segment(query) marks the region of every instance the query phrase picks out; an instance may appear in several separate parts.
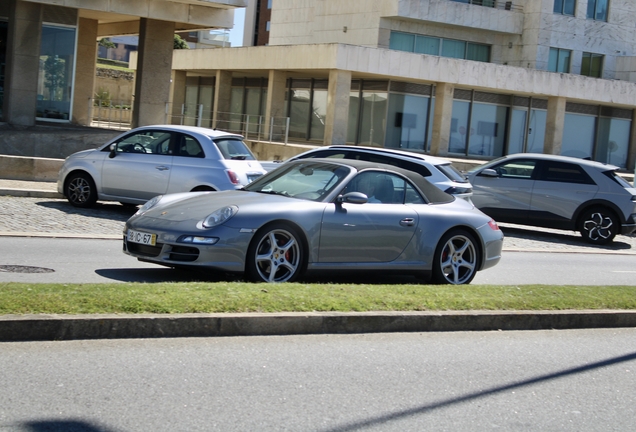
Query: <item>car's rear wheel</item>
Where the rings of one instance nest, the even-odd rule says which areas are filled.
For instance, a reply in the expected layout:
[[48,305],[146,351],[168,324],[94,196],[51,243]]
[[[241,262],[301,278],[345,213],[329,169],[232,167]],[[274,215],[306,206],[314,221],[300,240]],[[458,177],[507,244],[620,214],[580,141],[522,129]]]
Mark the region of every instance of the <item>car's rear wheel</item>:
[[65,191],[66,196],[71,205],[82,208],[88,208],[93,206],[97,200],[97,193],[95,184],[91,176],[85,173],[73,173],[66,182]]
[[248,250],[246,267],[249,280],[263,282],[290,282],[296,279],[301,273],[303,269],[304,251],[300,236],[294,228],[285,224],[273,224],[259,231],[255,236]]
[[475,239],[473,235],[464,230],[456,229],[445,234],[441,239],[436,249],[433,261],[432,282],[440,284],[467,284],[472,281],[477,272],[480,256],[480,252]]
[[619,229],[619,223],[618,219],[612,211],[603,207],[596,207],[584,211],[579,220],[579,230],[583,238],[588,242],[592,244],[601,245],[611,242],[617,234]]

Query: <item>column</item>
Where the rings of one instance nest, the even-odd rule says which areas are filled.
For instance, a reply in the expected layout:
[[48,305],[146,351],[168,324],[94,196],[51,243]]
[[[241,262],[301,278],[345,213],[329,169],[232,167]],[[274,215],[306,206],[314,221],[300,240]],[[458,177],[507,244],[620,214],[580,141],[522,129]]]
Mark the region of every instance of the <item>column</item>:
[[231,101],[232,79],[232,71],[217,70],[215,83],[213,117],[213,128],[225,130],[229,128],[230,124]]
[[564,125],[565,117],[566,99],[562,97],[550,97],[548,100],[548,105],[546,123],[546,128],[544,146],[543,152],[546,154],[553,154],[557,155],[561,154]]
[[141,18],[140,25],[139,48],[135,89],[132,127],[136,127],[155,124],[162,124],[166,122],[166,106],[170,99],[170,84],[172,65],[172,58],[174,43],[174,23],[149,19]]
[[331,70],[329,74],[327,105],[325,124],[324,143],[326,145],[346,144],[348,123],[352,75],[351,71],[335,70]]
[[77,42],[76,71],[75,76],[71,123],[88,126],[91,124],[96,69],[98,22],[99,21],[80,17],[79,24]]
[[39,66],[40,45],[42,30],[42,6],[38,4],[19,0],[10,0],[8,36],[6,56],[4,97],[3,112],[4,121],[15,125],[34,126],[37,108],[37,93]]
[[449,145],[451,124],[453,108],[453,103],[454,85],[447,83],[438,83],[435,88],[435,103],[432,130],[432,137],[430,155],[444,156],[448,155]]
[[285,97],[287,77],[286,71],[269,70],[266,108],[264,119],[264,138],[269,140],[270,134],[270,127],[273,118],[273,129],[271,133],[272,140],[282,142],[285,140],[286,127],[285,114]]

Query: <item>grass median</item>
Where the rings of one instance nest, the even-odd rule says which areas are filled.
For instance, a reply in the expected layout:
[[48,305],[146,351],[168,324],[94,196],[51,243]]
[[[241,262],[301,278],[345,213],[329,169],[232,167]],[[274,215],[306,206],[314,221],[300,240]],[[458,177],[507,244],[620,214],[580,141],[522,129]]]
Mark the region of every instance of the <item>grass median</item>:
[[449,286],[406,284],[308,284],[302,283],[258,284],[238,282],[203,283],[197,282],[169,283],[59,284],[0,283],[0,314],[70,314],[217,313],[250,312],[333,312],[485,310],[565,310],[606,309],[621,310],[636,309],[636,286],[571,286],[525,285],[514,286],[482,285]]

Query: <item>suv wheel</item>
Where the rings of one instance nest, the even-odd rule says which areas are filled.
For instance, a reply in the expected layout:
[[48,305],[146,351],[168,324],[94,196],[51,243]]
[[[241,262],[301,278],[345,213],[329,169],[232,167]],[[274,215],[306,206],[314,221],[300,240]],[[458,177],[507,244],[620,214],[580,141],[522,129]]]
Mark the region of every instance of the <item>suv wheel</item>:
[[584,211],[579,220],[579,230],[584,239],[591,244],[602,245],[611,242],[619,231],[619,221],[613,212],[606,208],[596,207]]

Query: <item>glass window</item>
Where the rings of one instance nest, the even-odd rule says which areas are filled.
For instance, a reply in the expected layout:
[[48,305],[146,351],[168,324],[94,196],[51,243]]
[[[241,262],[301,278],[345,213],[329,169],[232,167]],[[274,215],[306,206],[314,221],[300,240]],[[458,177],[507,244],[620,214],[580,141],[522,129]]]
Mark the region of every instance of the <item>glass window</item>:
[[589,176],[579,165],[564,162],[548,161],[544,161],[542,169],[536,180],[566,183],[589,184],[595,184]]
[[2,114],[4,81],[5,73],[6,46],[8,25],[7,21],[0,21],[0,120],[3,116]]
[[626,165],[628,153],[631,124],[631,120],[601,117],[599,120],[599,130],[595,153],[595,160],[615,165],[626,169]]
[[[368,198],[367,203],[374,204],[403,204],[406,190],[406,182],[400,177],[382,172],[372,171],[364,171],[359,174],[348,184],[343,193],[358,192],[365,194]],[[411,201],[417,198],[411,197]]]
[[550,48],[549,60],[548,67],[548,71],[565,73],[569,73],[570,69],[570,63],[571,51],[569,50],[553,48]]
[[178,138],[178,145],[176,148],[176,156],[195,157],[202,158],[204,157],[204,153],[199,142],[195,139],[189,136],[185,135],[180,135]]
[[478,103],[474,103],[472,110],[469,147],[468,154],[482,156],[501,156],[503,153],[503,149],[505,141],[505,127],[507,118],[508,108],[509,107]]
[[[173,154],[170,146],[171,138],[171,133],[163,131],[149,130],[145,130],[139,132],[133,133],[122,138],[116,142],[116,152],[125,153],[159,154],[166,155]],[[111,151],[107,146],[103,151]]]
[[446,57],[464,59],[466,50],[466,43],[462,41],[444,39],[442,45],[442,56]]
[[526,130],[527,110],[517,108],[513,108],[511,118],[509,139],[508,148],[508,154],[520,153],[524,152],[524,146],[526,134]]
[[422,54],[436,55],[440,55],[440,39],[438,38],[417,35],[415,42],[415,47],[414,52]]
[[421,96],[398,94],[390,94],[389,101],[387,132],[385,143],[385,147],[425,150],[427,131],[427,121],[429,114],[429,104],[430,98]]
[[581,75],[599,78],[602,77],[603,55],[584,52],[582,58]]
[[71,91],[74,80],[74,66],[76,29],[70,28],[43,25],[40,52],[38,83],[37,117],[49,120],[69,120],[71,115]]
[[245,116],[246,127],[249,132],[256,133],[259,129],[259,116],[261,112],[261,105],[262,89],[258,87],[245,88],[246,93]]
[[490,46],[472,43],[468,43],[466,51],[466,59],[471,60],[485,62],[490,62]]
[[514,160],[497,165],[493,168],[501,178],[513,178],[530,180],[532,178],[536,163],[534,160]]
[[587,13],[587,18],[602,21],[607,21],[607,12],[609,0],[588,0]]
[[[453,102],[453,112],[451,122],[451,127],[449,143],[449,152],[465,154],[466,152],[466,147],[468,139],[467,133],[468,129],[468,120],[470,107],[470,103],[465,101],[456,101]],[[471,134],[475,132],[472,130]]]
[[289,137],[308,139],[307,133],[308,127],[308,121],[310,109],[309,103],[310,103],[310,89],[292,89],[291,94],[291,98],[290,111],[288,115],[290,118],[290,122]]
[[232,87],[231,92],[229,122],[218,122],[217,127],[221,129],[226,129],[230,131],[242,132],[243,128],[243,123],[242,125],[243,118],[244,96],[244,87]]
[[328,91],[315,89],[313,93],[310,139],[317,140],[323,140],[324,138],[327,107]]
[[530,115],[527,142],[525,151],[529,153],[543,153],[545,137],[547,116],[547,111],[543,110],[532,109]]
[[405,51],[409,52],[413,52],[414,50],[415,35],[406,33],[398,32],[391,32],[389,48],[395,50]]
[[595,129],[596,117],[587,115],[576,114],[570,113],[566,113],[565,118],[561,154],[566,156],[570,156],[582,158],[592,157],[592,153],[595,136]]
[[219,151],[223,154],[224,159],[233,160],[254,160],[254,156],[244,142],[238,139],[217,139],[214,141]]
[[347,143],[356,143],[357,141],[358,124],[360,103],[360,97],[359,91],[350,91],[349,111],[347,131]]
[[362,144],[381,147],[384,145],[385,131],[385,122],[387,107],[387,92],[382,92],[364,91],[362,95],[362,105],[360,137],[359,140]]
[[568,15],[574,16],[575,12],[575,8],[576,0],[554,0],[554,13]]

